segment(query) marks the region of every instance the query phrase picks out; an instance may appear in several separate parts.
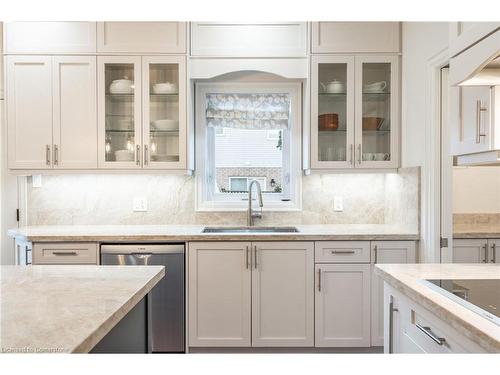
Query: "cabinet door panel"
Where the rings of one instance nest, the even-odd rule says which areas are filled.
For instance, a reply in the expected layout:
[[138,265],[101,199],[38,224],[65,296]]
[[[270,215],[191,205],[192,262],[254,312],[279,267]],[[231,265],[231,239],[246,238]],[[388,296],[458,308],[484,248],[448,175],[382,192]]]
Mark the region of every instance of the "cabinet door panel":
[[98,159],[100,168],[135,169],[142,167],[141,112],[141,56],[99,56],[97,60],[98,64]]
[[198,347],[251,346],[251,272],[247,254],[250,244],[242,242],[218,242],[208,243],[190,242],[189,247],[189,284],[188,288],[189,308],[189,346]]
[[[372,241],[371,244],[373,264],[395,264],[416,263],[416,244],[412,241]],[[381,346],[384,344],[383,303],[384,299],[383,280],[375,274],[374,267],[372,265],[371,298],[371,346]]]
[[151,169],[186,169],[186,102],[185,57],[181,56],[166,57],[142,56],[142,64],[143,98],[142,102],[143,106],[142,116],[143,122],[143,134],[144,160],[143,167]]
[[453,244],[453,263],[484,263],[487,258],[487,241],[483,239],[454,239]]
[[312,56],[311,115],[311,167],[316,169],[325,168],[354,168],[354,56]]
[[98,52],[111,53],[186,53],[186,22],[97,22],[97,48]]
[[96,61],[96,57],[90,56],[82,56],[68,57],[58,56],[53,58],[53,80],[54,96],[53,100],[54,112],[54,167],[65,169],[88,169],[97,168],[97,138]]
[[314,342],[313,326],[314,312],[313,292],[314,284],[313,268],[314,264],[314,246],[312,242],[261,242],[253,244],[254,258],[252,277],[252,346],[313,346]]
[[46,169],[52,167],[51,153],[52,149],[52,99],[51,56],[9,56],[5,58],[7,62],[6,73],[6,85],[8,137],[8,149],[9,169]]
[[355,112],[355,133],[356,155],[356,168],[396,168],[399,164],[399,87],[398,56],[356,56],[355,85]]
[[315,347],[370,347],[370,281],[371,275],[370,264],[315,264],[317,279],[315,293]]

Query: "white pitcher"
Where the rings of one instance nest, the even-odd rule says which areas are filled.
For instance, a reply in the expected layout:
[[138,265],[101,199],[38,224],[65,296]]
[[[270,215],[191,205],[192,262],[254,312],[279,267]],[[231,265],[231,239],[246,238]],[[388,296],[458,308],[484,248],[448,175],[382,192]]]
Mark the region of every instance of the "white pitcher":
[[333,80],[325,85],[321,82],[319,82],[323,89],[325,93],[343,93],[345,88],[344,83],[338,80]]

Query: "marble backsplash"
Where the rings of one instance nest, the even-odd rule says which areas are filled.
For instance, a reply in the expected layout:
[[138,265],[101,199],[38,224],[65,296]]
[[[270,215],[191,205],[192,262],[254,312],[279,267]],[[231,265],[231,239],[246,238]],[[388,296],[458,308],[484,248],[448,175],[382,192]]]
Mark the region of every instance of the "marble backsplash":
[[[42,187],[34,188],[29,177],[27,187],[27,225],[86,224],[199,224],[224,225],[244,225],[246,221],[245,212],[195,212],[195,178],[189,176],[167,175],[144,175],[77,175],[43,176]],[[302,210],[291,212],[264,212],[263,219],[258,223],[265,225],[309,224],[397,224],[417,231],[419,223],[419,190],[420,173],[418,168],[401,169],[398,173],[365,173],[313,174],[302,178]],[[132,212],[132,202],[134,196],[143,196],[148,198],[148,212]],[[333,212],[333,204],[334,196],[342,196],[344,208],[343,212]]]

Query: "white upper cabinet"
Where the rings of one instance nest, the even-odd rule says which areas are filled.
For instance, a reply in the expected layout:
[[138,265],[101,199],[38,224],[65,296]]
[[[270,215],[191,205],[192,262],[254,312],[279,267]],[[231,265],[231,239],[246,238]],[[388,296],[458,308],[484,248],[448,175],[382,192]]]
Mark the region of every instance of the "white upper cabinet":
[[307,22],[269,23],[224,23],[202,22],[191,22],[191,56],[221,57],[307,57]]
[[52,79],[51,56],[7,56],[6,61],[6,68],[7,76],[6,85],[8,137],[8,164],[10,169],[46,169],[52,167]]
[[4,24],[5,42],[5,54],[89,54],[96,53],[96,22],[7,22]]
[[400,52],[400,22],[312,22],[312,53],[396,53]]
[[53,61],[53,132],[53,164],[54,168],[71,169],[97,169],[97,123],[96,56],[54,56]]
[[397,168],[399,164],[399,131],[400,125],[399,104],[399,61],[396,55],[326,55],[322,56],[312,56],[311,65],[311,169],[358,168],[366,169]]
[[186,22],[97,22],[97,52],[102,53],[163,53],[182,54],[186,52]]

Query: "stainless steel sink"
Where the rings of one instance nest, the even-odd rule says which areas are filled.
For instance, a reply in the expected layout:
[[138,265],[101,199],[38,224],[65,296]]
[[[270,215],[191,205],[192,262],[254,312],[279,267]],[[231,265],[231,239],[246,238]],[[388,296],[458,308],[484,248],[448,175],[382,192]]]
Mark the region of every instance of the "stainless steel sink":
[[300,231],[295,227],[251,227],[244,226],[240,227],[205,227],[202,231],[202,233],[296,233]]

